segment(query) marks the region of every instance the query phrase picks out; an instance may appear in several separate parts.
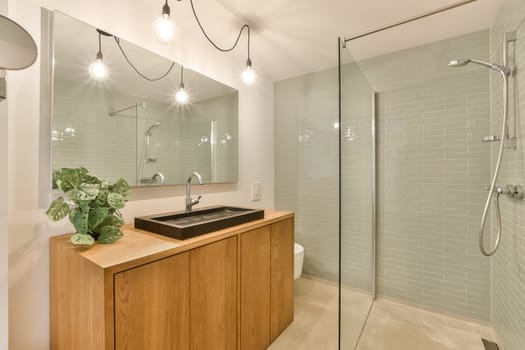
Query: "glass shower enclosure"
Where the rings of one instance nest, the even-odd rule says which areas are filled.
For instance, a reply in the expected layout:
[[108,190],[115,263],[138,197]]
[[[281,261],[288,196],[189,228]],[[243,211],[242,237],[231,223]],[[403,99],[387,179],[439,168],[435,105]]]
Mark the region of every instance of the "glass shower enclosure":
[[358,342],[375,296],[375,237],[376,207],[375,196],[376,192],[375,145],[375,95],[359,66],[341,41],[339,47],[340,120],[338,126],[339,134],[340,178],[340,281],[339,285],[340,305],[340,340],[340,349],[354,349]]

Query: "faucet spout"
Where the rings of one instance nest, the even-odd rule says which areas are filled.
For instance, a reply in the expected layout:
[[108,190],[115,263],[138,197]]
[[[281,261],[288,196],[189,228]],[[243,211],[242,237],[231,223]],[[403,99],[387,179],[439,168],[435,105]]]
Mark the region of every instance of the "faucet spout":
[[160,180],[160,184],[163,185],[165,184],[165,177],[163,173],[159,172],[153,175],[151,179],[155,183],[156,183],[158,178]]
[[203,183],[203,179],[202,176],[198,173],[197,172],[193,172],[189,177],[186,184],[186,212],[191,212],[192,210],[193,205],[195,205],[199,203],[202,196],[200,195],[196,197],[192,197],[191,194],[191,184],[193,177],[195,177],[200,185],[204,184]]

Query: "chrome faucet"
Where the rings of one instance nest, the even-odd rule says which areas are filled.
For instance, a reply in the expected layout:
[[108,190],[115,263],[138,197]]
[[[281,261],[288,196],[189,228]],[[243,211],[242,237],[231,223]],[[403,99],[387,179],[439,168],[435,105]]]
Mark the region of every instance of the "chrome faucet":
[[160,180],[161,185],[164,185],[165,183],[165,177],[163,173],[159,172],[153,175],[151,179],[153,183],[155,183],[157,182],[157,178],[161,179]]
[[186,212],[191,212],[192,210],[192,206],[198,204],[203,196],[199,195],[199,196],[195,198],[191,196],[191,182],[193,177],[195,177],[198,181],[200,186],[201,185],[203,184],[203,180],[202,176],[198,173],[194,171],[189,177],[186,184]]

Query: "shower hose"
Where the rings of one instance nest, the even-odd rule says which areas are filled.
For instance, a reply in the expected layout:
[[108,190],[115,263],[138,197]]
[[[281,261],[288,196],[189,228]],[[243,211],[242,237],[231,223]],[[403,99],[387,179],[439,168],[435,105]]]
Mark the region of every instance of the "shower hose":
[[[501,215],[499,196],[505,193],[503,189],[499,188],[496,188],[496,185],[500,169],[506,143],[508,126],[508,77],[509,73],[505,71],[499,71],[503,78],[503,123],[501,135],[500,144],[495,170],[490,184],[489,191],[482,215],[479,237],[479,247],[483,255],[488,256],[492,256],[497,250],[500,244],[502,232]],[[494,247],[490,250],[487,250],[484,245],[484,230],[486,221],[491,203],[495,193],[496,192],[495,202],[496,208],[497,233]]]

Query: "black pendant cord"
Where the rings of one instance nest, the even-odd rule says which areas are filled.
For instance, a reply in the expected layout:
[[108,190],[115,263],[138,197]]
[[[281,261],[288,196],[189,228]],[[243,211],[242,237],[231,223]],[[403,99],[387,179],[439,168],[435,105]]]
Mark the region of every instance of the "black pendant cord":
[[180,88],[184,89],[184,68],[185,67],[181,66],[180,77]]
[[120,38],[114,36],[114,39],[122,54],[126,60],[128,64],[132,67],[135,72],[144,79],[151,82],[158,81],[164,78],[171,72],[175,65],[175,62],[172,62],[172,63],[168,69],[164,74],[160,76],[155,78],[151,78],[140,72],[128,57],[120,43]]
[[192,10],[194,16],[197,23],[206,39],[218,50],[222,52],[228,52],[232,51],[236,48],[238,44],[243,31],[246,29],[248,38],[247,52],[248,56],[248,61],[250,61],[250,49],[251,29],[248,24],[244,24],[241,28],[237,37],[233,45],[229,48],[221,48],[209,37],[199,19],[194,6],[193,0],[189,0]]
[[102,34],[98,33],[98,49],[97,58],[99,54],[100,56],[102,52],[101,45],[101,35]]

